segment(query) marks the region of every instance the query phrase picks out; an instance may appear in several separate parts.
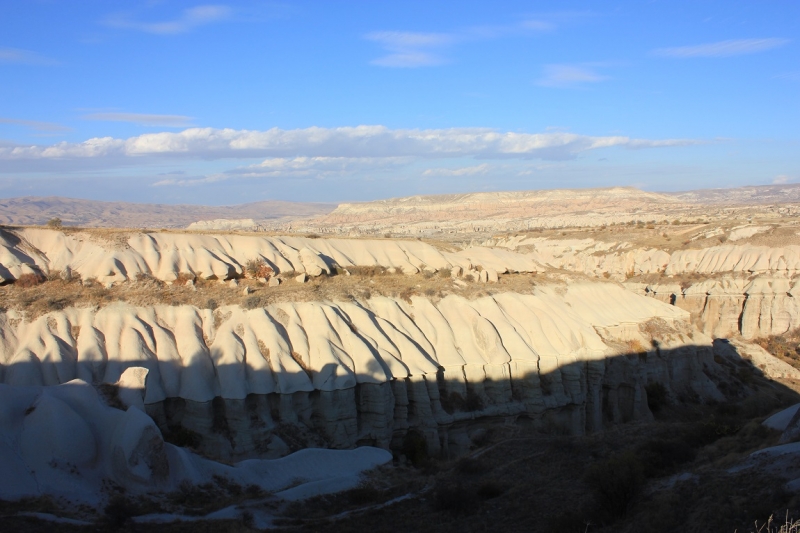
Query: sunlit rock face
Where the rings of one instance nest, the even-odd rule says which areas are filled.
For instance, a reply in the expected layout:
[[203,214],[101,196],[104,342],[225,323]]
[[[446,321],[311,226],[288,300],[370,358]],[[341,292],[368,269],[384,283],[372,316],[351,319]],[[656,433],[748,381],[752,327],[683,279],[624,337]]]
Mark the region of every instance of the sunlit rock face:
[[674,395],[720,399],[719,392],[703,371],[714,370],[709,338],[690,327],[688,311],[634,293],[612,283],[581,283],[537,287],[533,294],[502,293],[471,300],[452,295],[435,302],[417,296],[404,300],[378,296],[362,301],[286,303],[248,310],[233,305],[213,310],[184,306],[135,307],[123,304],[51,312],[30,322],[13,310],[0,314],[0,381],[13,385],[54,385],[78,378],[91,383],[117,383],[128,367],[147,368],[144,407],[168,437],[219,458],[276,457],[307,446],[347,448],[366,443],[386,448],[397,446],[411,429],[423,435],[431,453],[447,453],[461,439],[462,423],[477,417],[522,415],[572,434],[598,430],[611,424],[650,416],[644,386],[658,380]]
[[797,280],[773,275],[763,275],[751,278],[725,277],[682,285],[671,283],[646,285],[639,284],[631,289],[679,307],[690,312],[694,321],[706,335],[721,338],[739,334],[746,339],[750,339],[783,334],[800,327],[800,307],[797,300],[800,295],[800,285]]

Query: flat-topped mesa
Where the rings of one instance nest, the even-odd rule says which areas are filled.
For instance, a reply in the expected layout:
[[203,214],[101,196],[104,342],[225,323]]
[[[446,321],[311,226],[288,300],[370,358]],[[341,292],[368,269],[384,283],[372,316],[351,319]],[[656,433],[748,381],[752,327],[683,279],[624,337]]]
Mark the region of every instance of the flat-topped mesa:
[[703,371],[714,372],[710,340],[688,326],[688,312],[608,283],[587,283],[538,288],[532,295],[506,293],[470,300],[451,295],[436,303],[416,296],[407,301],[378,296],[364,301],[287,303],[249,310],[230,305],[213,311],[186,306],[133,307],[125,304],[51,312],[29,323],[13,310],[0,314],[0,381],[15,385],[54,385],[78,378],[88,382],[116,383],[126,368],[134,366],[149,369],[144,404],[165,432],[180,426],[200,437],[196,447],[215,457],[279,456],[306,445],[348,448],[362,443],[389,447],[413,428],[425,437],[431,453],[445,453],[458,445],[458,422],[481,416],[524,415],[561,426],[573,433],[597,430],[609,424],[650,416],[644,386],[653,380],[662,383],[670,393],[720,399],[720,393]]
[[498,192],[418,196],[369,202],[340,204],[334,211],[313,221],[316,225],[363,223],[374,221],[383,225],[427,221],[441,221],[450,225],[455,221],[467,220],[473,222],[482,219],[509,219],[538,217],[569,213],[578,214],[582,212],[613,213],[631,212],[646,207],[671,206],[679,202],[672,197],[664,194],[646,192],[630,187],[615,187],[598,189],[557,190]]

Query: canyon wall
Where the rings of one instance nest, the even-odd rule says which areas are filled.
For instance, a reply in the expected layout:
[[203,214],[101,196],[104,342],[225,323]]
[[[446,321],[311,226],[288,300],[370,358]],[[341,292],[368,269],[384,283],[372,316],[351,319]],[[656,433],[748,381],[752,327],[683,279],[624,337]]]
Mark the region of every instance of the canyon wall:
[[[690,312],[696,325],[707,335],[719,338],[740,334],[747,339],[783,334],[800,326],[800,246],[792,245],[776,247],[750,245],[724,245],[668,252],[660,249],[633,248],[627,243],[602,242],[591,239],[553,240],[519,237],[491,243],[515,251],[537,264],[541,270],[558,269],[582,273],[590,276],[621,281],[630,290],[682,308]],[[731,235],[751,236],[763,227],[733,229]],[[478,258],[477,248],[470,248],[462,252]],[[654,277],[658,281],[648,282],[637,281],[637,277]]]
[[307,446],[346,448],[363,444],[397,448],[411,429],[426,440],[430,453],[445,454],[464,445],[466,429],[458,424],[478,417],[523,415],[566,432],[594,431],[615,423],[649,416],[645,384],[659,381],[673,397],[723,398],[706,373],[715,371],[710,339],[690,327],[686,311],[627,291],[616,284],[595,282],[539,287],[530,295],[504,293],[472,300],[450,295],[437,302],[413,296],[409,301],[382,297],[361,301],[289,303],[248,310],[230,305],[213,311],[186,306],[134,307],[124,304],[56,311],[29,322],[13,309],[0,314],[0,382],[15,385],[54,385],[78,378],[91,383],[116,383],[127,367],[143,367],[149,370],[144,401],[148,412],[169,437],[217,458],[276,457]]

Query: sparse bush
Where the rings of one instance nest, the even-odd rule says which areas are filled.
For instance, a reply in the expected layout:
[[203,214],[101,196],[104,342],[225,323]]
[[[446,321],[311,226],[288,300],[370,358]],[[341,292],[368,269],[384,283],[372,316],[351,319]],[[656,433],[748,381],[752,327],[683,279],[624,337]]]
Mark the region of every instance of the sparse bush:
[[14,283],[17,286],[23,288],[30,288],[38,285],[43,282],[43,278],[37,274],[31,273],[27,273],[19,276]]
[[52,229],[58,229],[62,228],[63,224],[61,219],[57,217],[55,217],[50,219],[47,223],[47,227],[51,228]]
[[379,266],[357,266],[353,265],[355,266],[348,267],[348,271],[353,275],[367,277],[372,277],[380,275],[385,275],[387,272],[383,267]]
[[633,452],[625,452],[612,457],[603,462],[597,463],[590,467],[586,475],[586,481],[589,486],[600,509],[609,515],[612,520],[624,517],[629,511],[634,501],[641,493],[645,481],[644,467],[640,459]]
[[443,484],[436,488],[434,495],[434,507],[436,510],[445,511],[458,515],[466,515],[476,513],[479,503],[476,492],[461,484]]
[[263,296],[249,296],[242,301],[242,306],[246,309],[253,309],[265,307],[269,303],[267,297]]
[[258,258],[258,259],[246,261],[245,270],[246,274],[255,279],[262,278],[269,278],[274,274],[274,270],[265,262],[263,258]]
[[310,378],[311,375],[311,371],[308,365],[303,358],[301,354],[293,350],[289,353],[293,359],[303,370]]
[[487,469],[487,465],[483,462],[476,458],[465,457],[457,461],[455,465],[455,469],[459,474],[470,475],[475,475],[484,473]]
[[129,522],[133,516],[137,515],[137,509],[135,504],[128,498],[120,494],[116,494],[110,498],[108,503],[104,509],[103,520],[110,526],[114,528],[120,528]]
[[676,467],[690,462],[694,460],[696,456],[696,451],[686,442],[680,439],[655,439],[645,443],[638,449],[637,454],[641,461],[644,467],[644,473],[649,477],[668,474],[672,472]]
[[174,285],[181,286],[186,285],[190,281],[194,284],[195,278],[194,274],[183,272],[178,273],[176,278],[173,282]]
[[640,341],[637,339],[633,339],[625,342],[628,355],[629,354],[637,354],[646,353],[647,351]]
[[380,490],[368,483],[361,483],[360,485],[343,493],[351,505],[366,505],[379,502],[383,494]]
[[489,500],[500,496],[506,491],[506,487],[498,481],[493,479],[483,481],[477,488],[476,495],[482,500]]
[[418,431],[411,429],[404,436],[400,452],[410,461],[413,466],[418,467],[422,466],[428,461],[428,453],[427,444],[424,436]]

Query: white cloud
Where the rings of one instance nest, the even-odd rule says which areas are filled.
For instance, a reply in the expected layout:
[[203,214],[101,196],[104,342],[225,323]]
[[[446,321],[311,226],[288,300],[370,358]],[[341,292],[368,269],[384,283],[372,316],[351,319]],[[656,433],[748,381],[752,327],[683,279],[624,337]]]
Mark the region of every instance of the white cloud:
[[0,124],[4,124],[17,125],[38,131],[47,132],[69,131],[70,128],[57,123],[29,120],[6,118],[0,117]]
[[204,25],[226,19],[231,15],[231,9],[223,5],[202,5],[183,10],[181,16],[173,20],[157,22],[144,22],[133,19],[130,15],[117,15],[110,17],[104,21],[106,25],[119,28],[130,29],[156,34],[167,35],[185,33]]
[[441,33],[396,32],[384,31],[382,32],[373,32],[365,36],[366,39],[379,43],[389,54],[371,61],[374,65],[387,67],[410,68],[439,65],[445,62],[444,58],[434,51],[444,46],[451,44],[455,39],[453,35]]
[[789,183],[790,179],[791,178],[787,175],[777,175],[772,182],[772,184],[785,184]]
[[191,128],[178,132],[148,133],[126,139],[107,137],[89,139],[80,143],[63,142],[50,145],[15,146],[0,146],[0,160],[82,159],[91,158],[117,159],[167,156],[201,160],[262,157],[279,158],[386,158],[409,157],[436,159],[463,157],[559,160],[573,158],[582,152],[606,147],[647,148],[700,144],[697,140],[681,139],[650,140],[616,136],[591,136],[562,132],[534,133],[499,132],[488,128],[414,129],[390,129],[383,126],[358,126],[353,127],[326,128],[314,127],[304,129],[286,130],[275,128],[263,131],[204,128]]
[[453,177],[484,174],[490,169],[489,164],[481,164],[481,165],[457,168],[433,168],[425,170],[422,174],[424,176],[442,176]]
[[527,19],[518,23],[506,25],[471,27],[449,32],[376,31],[364,35],[365,39],[378,43],[383,47],[387,54],[371,61],[371,64],[384,67],[407,68],[442,65],[449,61],[443,54],[446,48],[459,43],[469,41],[492,39],[514,34],[522,34],[547,31],[555,29],[555,24],[544,20]]
[[26,50],[11,48],[0,48],[0,63],[11,63],[33,65],[53,65],[57,64],[57,61],[38,54],[34,52]]
[[411,162],[410,158],[394,158],[390,157],[382,158],[312,157],[296,157],[292,158],[269,158],[257,164],[239,167],[223,172],[207,176],[191,178],[166,178],[155,183],[151,186],[191,186],[227,180],[237,178],[301,178],[324,179],[330,177],[340,177],[366,171],[373,171],[405,165]]
[[782,79],[794,81],[800,81],[800,71],[795,71],[793,72],[786,72],[776,75],[775,78],[780,79]]
[[791,40],[780,38],[764,38],[760,39],[749,39],[729,40],[712,43],[689,46],[674,47],[657,49],[652,52],[656,55],[670,57],[686,58],[693,57],[725,57],[749,54],[761,52],[786,45]]
[[194,117],[178,115],[143,114],[135,113],[111,112],[104,112],[102,113],[93,113],[85,115],[82,118],[86,120],[101,121],[129,122],[141,125],[150,126],[185,127],[189,126]]
[[520,25],[522,28],[527,29],[538,31],[549,31],[554,30],[556,26],[551,22],[540,20],[534,20],[532,19],[523,21]]
[[549,87],[567,87],[576,86],[589,83],[597,83],[609,79],[608,77],[600,74],[588,67],[572,65],[548,65],[544,67],[543,76],[537,81],[537,85]]

